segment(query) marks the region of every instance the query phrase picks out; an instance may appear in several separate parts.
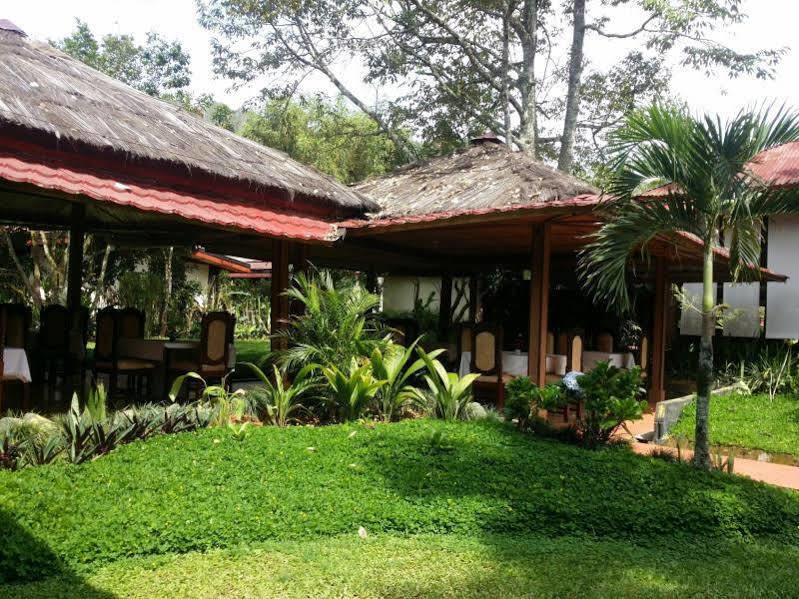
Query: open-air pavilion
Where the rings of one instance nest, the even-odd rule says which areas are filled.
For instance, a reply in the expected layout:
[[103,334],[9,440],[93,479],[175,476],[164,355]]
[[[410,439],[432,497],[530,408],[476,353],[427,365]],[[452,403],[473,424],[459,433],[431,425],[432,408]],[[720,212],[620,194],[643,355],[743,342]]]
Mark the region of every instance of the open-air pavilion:
[[[461,152],[408,167],[350,189],[282,154],[211,125],[184,110],[134,90],[25,35],[6,22],[0,32],[0,225],[70,231],[67,309],[77,312],[87,282],[82,280],[83,238],[89,233],[106,238],[118,247],[204,246],[205,251],[272,261],[272,330],[284,325],[290,307],[282,294],[294,272],[309,264],[384,274],[403,273],[442,276],[441,328],[449,328],[452,277],[474,275],[499,267],[529,270],[528,374],[537,382],[545,383],[553,292],[575,286],[576,254],[600,223],[597,209],[604,199],[589,185],[511,150],[488,135]],[[651,301],[648,350],[650,399],[663,398],[665,328],[669,284],[698,279],[703,244],[687,234],[654,238],[647,248],[651,260],[640,260],[631,273],[633,280],[649,289]],[[715,253],[717,278],[729,280],[728,255],[721,248]],[[471,293],[471,319],[477,317],[477,293]],[[72,350],[79,360],[83,345],[73,337]],[[765,271],[770,280],[781,280],[781,276]]]

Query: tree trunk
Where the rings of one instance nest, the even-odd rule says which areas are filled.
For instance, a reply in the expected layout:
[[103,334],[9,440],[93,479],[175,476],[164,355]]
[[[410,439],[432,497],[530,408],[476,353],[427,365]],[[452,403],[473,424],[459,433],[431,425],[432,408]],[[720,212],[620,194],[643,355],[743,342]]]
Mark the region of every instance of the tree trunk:
[[106,289],[104,282],[106,277],[107,269],[111,252],[113,248],[112,244],[106,242],[106,247],[104,251],[99,274],[98,276],[96,289],[93,295],[90,313],[94,313],[99,303],[101,291]]
[[510,70],[509,52],[510,36],[510,26],[509,22],[512,16],[513,9],[513,5],[510,1],[506,1],[505,6],[505,12],[503,20],[503,79],[502,83],[503,93],[503,99],[505,138],[505,143],[509,149],[513,149],[513,141],[511,115],[510,96],[509,86]]
[[570,55],[567,99],[558,165],[560,171],[567,172],[571,170],[573,162],[573,149],[576,124],[579,111],[579,95],[583,65],[583,47],[585,32],[585,0],[573,0],[573,37]]
[[168,332],[168,316],[172,293],[172,262],[174,251],[174,247],[169,247],[166,254],[165,267],[165,278],[164,297],[163,310],[161,318],[159,335],[162,337],[166,337]]
[[537,0],[525,0],[523,8],[523,27],[524,33],[521,37],[522,53],[522,65],[519,78],[519,83],[522,106],[522,112],[520,116],[520,133],[518,141],[520,148],[527,154],[533,157],[537,156],[536,139],[537,135],[536,108],[535,58],[537,49],[537,38],[538,4]]
[[715,300],[713,292],[713,246],[711,240],[706,238],[703,259],[703,280],[702,325],[697,380],[696,421],[695,436],[695,451],[694,462],[697,467],[707,469],[711,467],[709,448],[709,408],[713,371],[713,348],[712,343],[715,326]]

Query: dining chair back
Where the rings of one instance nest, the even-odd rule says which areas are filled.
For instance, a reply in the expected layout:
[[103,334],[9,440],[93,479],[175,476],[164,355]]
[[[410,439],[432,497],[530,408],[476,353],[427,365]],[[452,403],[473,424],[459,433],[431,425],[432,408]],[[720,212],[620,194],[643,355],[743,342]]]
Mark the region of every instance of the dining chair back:
[[69,346],[70,323],[69,310],[64,306],[55,304],[46,306],[40,311],[40,334],[39,341],[41,349],[48,352],[66,352]]
[[555,354],[555,338],[554,334],[550,331],[548,331],[546,341],[546,353],[551,354]]
[[602,332],[597,337],[597,351],[609,353],[613,353],[613,336],[607,332]]
[[31,325],[31,310],[23,304],[17,303],[8,303],[0,305],[0,309],[4,312],[6,320],[6,326],[3,340],[6,347],[23,348],[27,347],[28,331]]
[[581,335],[574,335],[572,338],[568,356],[569,358],[569,370],[573,371],[582,372],[582,364],[583,342]]
[[491,323],[481,323],[475,325],[472,330],[472,340],[471,371],[485,375],[501,375],[502,371],[502,327]]
[[145,312],[131,307],[127,307],[118,311],[118,332],[117,334],[119,338],[134,339],[141,339],[144,337],[145,325]]
[[201,328],[200,351],[200,362],[202,370],[217,371],[226,371],[229,358],[229,347],[234,337],[235,318],[232,314],[225,312],[210,312],[203,317]]
[[96,342],[94,355],[97,362],[114,362],[117,357],[117,347],[119,315],[119,311],[115,308],[111,307],[106,307],[97,312],[96,321]]
[[645,334],[640,340],[639,349],[638,363],[644,376],[645,376],[648,369],[649,361],[649,343],[648,338]]

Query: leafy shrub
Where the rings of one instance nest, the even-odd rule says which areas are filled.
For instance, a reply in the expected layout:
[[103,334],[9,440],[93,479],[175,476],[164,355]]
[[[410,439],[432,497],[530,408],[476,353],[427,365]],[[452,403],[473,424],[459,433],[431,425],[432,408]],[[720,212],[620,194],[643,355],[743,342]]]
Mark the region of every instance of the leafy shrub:
[[508,420],[516,420],[519,428],[524,429],[530,417],[537,387],[528,376],[523,376],[514,378],[506,384],[506,393],[504,410],[505,416]]
[[[576,425],[583,445],[589,447],[597,447],[608,443],[615,432],[625,421],[639,419],[647,405],[646,401],[637,399],[641,389],[641,372],[639,368],[624,370],[615,367],[606,362],[599,362],[595,368],[579,377],[578,382],[583,402],[583,417]],[[566,391],[563,396],[568,397],[571,392]]]
[[772,402],[777,394],[795,391],[799,375],[794,366],[793,353],[792,349],[796,342],[795,340],[786,340],[785,345],[780,347],[766,346],[756,359],[742,366],[744,373],[743,379],[751,393],[765,392]]
[[[29,581],[53,574],[54,561],[17,551],[31,534],[73,570],[84,571],[123,557],[178,553],[239,546],[272,539],[312,539],[352,533],[361,525],[373,533],[423,534],[427,533],[581,535],[637,541],[651,537],[652,514],[658,514],[659,534],[712,545],[714,539],[760,538],[799,544],[799,495],[739,477],[724,476],[616,451],[591,452],[518,433],[509,426],[491,422],[448,422],[420,419],[391,424],[350,424],[325,427],[252,428],[247,443],[236,443],[226,428],[159,436],[145,443],[127,444],[105,457],[80,466],[62,463],[12,472],[0,471],[0,514],[15,526],[4,526],[0,550],[0,577],[12,578],[21,572]],[[432,437],[436,430],[452,451],[434,451]]]
[[421,348],[416,349],[427,370],[424,379],[428,387],[427,391],[414,389],[417,400],[422,406],[429,410],[434,417],[449,420],[467,419],[469,415],[468,407],[472,400],[471,386],[479,375],[472,373],[460,377],[455,373],[448,373],[443,365],[436,358],[445,350],[437,350],[427,353]]

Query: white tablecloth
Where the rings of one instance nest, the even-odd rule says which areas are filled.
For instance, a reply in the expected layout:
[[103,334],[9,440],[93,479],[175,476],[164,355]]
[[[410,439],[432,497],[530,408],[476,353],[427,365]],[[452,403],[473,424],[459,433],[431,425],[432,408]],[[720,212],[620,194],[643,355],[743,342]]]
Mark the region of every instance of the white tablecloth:
[[598,362],[605,361],[609,361],[614,366],[621,368],[630,369],[635,366],[635,360],[632,353],[613,353],[594,351],[584,351],[582,355],[582,370],[585,372],[592,370]]
[[27,356],[25,350],[20,348],[4,348],[3,357],[4,368],[3,371],[3,380],[19,380],[25,383],[30,383],[32,380]]
[[[164,361],[165,349],[174,350],[190,350],[195,348],[199,345],[199,341],[172,341],[153,339],[120,338],[118,343],[119,355],[125,357],[142,359],[157,362]],[[229,350],[228,368],[235,368],[236,358],[236,354],[234,345],[230,343]]]
[[[526,376],[528,373],[528,362],[529,358],[527,352],[502,351],[502,365],[504,373],[514,376]],[[565,374],[565,369],[566,357],[555,354],[547,354],[547,372],[556,372],[559,374]],[[462,376],[470,372],[471,362],[471,352],[462,352],[459,368],[459,375]]]

